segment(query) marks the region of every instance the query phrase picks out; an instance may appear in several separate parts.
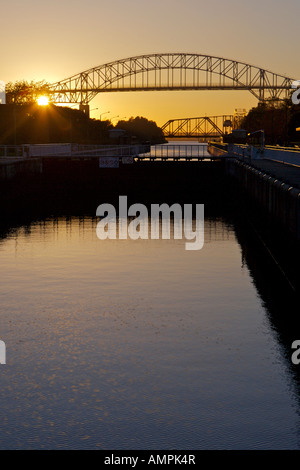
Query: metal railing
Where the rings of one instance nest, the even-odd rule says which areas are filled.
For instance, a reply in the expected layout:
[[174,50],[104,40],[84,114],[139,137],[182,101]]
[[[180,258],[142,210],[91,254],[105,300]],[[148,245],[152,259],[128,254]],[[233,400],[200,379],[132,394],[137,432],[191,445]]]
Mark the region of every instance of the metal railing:
[[211,156],[207,152],[207,148],[206,144],[189,144],[185,145],[181,144],[163,144],[159,145],[151,146],[150,152],[144,153],[140,153],[137,158],[139,160],[162,160],[160,161],[169,160],[194,160],[211,159]]
[[211,143],[207,146],[211,155],[216,155],[219,153],[223,153],[229,157],[233,158],[237,158],[243,161],[251,162],[253,160],[258,160],[262,159],[282,163],[288,165],[300,167],[300,148],[291,147],[269,146],[264,146],[264,147],[245,144],[215,144]]
[[0,158],[17,158],[21,159],[40,158],[80,158],[123,157],[133,157],[134,160],[143,161],[151,160],[152,161],[183,161],[202,160],[216,158],[207,152],[207,144],[162,144],[150,146],[149,144],[143,145],[88,145],[61,143],[63,144],[27,144],[15,146],[0,146]]
[[11,158],[16,159],[16,158],[21,159],[19,158],[24,158],[23,154],[23,150],[22,146],[16,145],[0,145],[0,158],[3,159],[7,159]]
[[77,149],[73,149],[72,154],[73,157],[82,157],[80,156],[89,157],[111,157],[109,156],[120,157],[131,156],[135,157],[142,153],[143,154],[147,153],[150,149],[150,145],[118,145],[112,146],[108,145],[104,146],[83,146],[79,145]]
[[0,158],[4,159],[11,158],[18,158],[20,159],[49,157],[50,158],[70,157],[75,158],[89,158],[111,156],[121,157],[130,156],[134,157],[141,153],[145,154],[145,153],[150,151],[150,145],[88,145],[65,143],[60,143],[56,144],[34,144],[12,145],[0,145]]

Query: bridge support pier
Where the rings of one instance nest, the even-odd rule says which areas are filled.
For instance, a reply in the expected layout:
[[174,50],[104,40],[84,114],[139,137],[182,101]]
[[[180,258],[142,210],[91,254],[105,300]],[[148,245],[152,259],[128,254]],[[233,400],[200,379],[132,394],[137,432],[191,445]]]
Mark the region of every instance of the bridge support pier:
[[79,106],[79,110],[86,114],[89,118],[90,112],[90,106],[87,104],[82,104],[82,102]]

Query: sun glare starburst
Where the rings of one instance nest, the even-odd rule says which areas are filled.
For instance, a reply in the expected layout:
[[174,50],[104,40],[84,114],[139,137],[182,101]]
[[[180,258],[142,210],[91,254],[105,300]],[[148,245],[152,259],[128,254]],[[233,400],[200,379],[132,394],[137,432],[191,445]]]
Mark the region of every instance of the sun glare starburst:
[[38,105],[43,106],[47,106],[49,103],[49,98],[46,96],[40,96],[37,100]]

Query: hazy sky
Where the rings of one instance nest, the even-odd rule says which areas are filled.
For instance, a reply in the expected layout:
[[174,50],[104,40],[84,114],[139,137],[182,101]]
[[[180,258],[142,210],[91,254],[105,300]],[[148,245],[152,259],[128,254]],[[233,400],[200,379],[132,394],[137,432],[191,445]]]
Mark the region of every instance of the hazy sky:
[[[297,55],[300,9],[300,0],[225,0],[112,0],[108,1],[98,0],[11,0],[7,2],[1,1],[1,79],[7,82],[21,79],[55,81],[107,62],[141,54],[165,52],[187,52],[220,56],[253,64],[300,80],[300,62]],[[99,117],[100,112],[111,111],[106,117],[140,115],[156,120],[161,125],[169,119],[190,116],[200,116],[205,114],[231,114],[235,108],[249,108],[257,103],[249,92],[170,91],[158,92],[105,93],[96,97],[90,104],[91,109],[100,108],[91,112],[91,117]]]

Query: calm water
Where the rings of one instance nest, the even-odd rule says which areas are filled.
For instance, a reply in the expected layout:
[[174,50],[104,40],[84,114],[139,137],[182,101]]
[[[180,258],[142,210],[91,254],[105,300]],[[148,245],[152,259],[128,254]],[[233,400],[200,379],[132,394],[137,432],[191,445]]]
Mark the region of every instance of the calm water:
[[185,252],[183,240],[99,240],[96,235],[96,218],[49,219],[10,231],[0,242],[1,339],[7,344],[7,366],[0,366],[1,381],[0,394],[0,448],[5,449],[56,448],[107,449],[299,449],[299,404],[297,386],[276,331],[270,321],[270,313],[258,293],[236,237],[235,227],[221,219],[205,220],[205,247],[199,251]]

